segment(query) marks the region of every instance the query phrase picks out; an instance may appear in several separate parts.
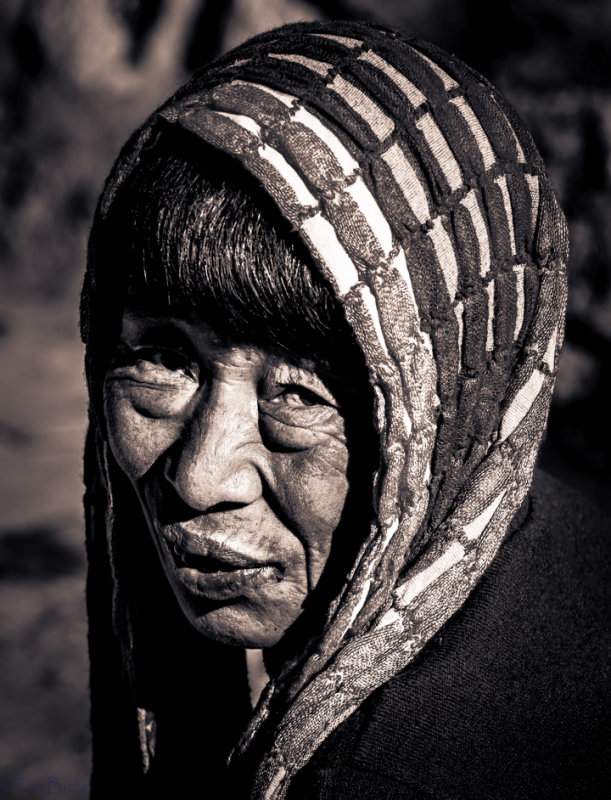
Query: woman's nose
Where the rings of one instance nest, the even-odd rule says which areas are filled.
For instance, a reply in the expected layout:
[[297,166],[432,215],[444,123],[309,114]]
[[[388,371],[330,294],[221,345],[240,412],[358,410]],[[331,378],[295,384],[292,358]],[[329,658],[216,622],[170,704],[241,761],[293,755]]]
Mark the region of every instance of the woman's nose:
[[262,487],[260,464],[262,445],[258,428],[258,412],[256,394],[252,396],[241,388],[221,384],[212,387],[207,396],[203,397],[186,424],[180,441],[176,443],[165,471],[166,477],[182,500],[192,508],[202,512],[212,510],[219,506],[245,506],[261,497]]

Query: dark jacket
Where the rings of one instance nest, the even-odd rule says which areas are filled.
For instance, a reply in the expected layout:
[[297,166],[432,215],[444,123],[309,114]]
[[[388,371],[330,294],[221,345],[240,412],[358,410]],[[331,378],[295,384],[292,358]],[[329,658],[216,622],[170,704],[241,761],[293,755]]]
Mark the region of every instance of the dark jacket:
[[447,800],[491,798],[495,800],[556,800],[574,798],[593,800],[611,797],[611,636],[608,613],[611,608],[611,524],[601,513],[551,477],[537,475],[524,522],[509,538],[459,613],[448,622],[411,665],[379,689],[331,735],[295,779],[288,796],[292,800],[402,798]]

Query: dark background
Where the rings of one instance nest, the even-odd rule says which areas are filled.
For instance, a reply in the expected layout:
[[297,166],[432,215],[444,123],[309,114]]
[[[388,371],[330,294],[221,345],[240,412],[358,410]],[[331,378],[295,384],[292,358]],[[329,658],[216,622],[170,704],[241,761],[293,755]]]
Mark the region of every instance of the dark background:
[[0,790],[10,797],[38,797],[52,789],[84,798],[88,779],[87,672],[83,599],[84,572],[80,464],[85,415],[77,310],[86,236],[95,201],[118,148],[133,128],[200,64],[253,33],[287,21],[328,17],[376,19],[433,41],[454,52],[497,84],[517,107],[539,145],[568,218],[572,244],[567,336],[542,463],[611,511],[609,397],[611,363],[611,4],[605,0],[496,0],[334,0],[330,3],[284,0],[3,0],[0,10],[0,342],[2,386],[0,393],[0,644],[4,669],[0,674]]

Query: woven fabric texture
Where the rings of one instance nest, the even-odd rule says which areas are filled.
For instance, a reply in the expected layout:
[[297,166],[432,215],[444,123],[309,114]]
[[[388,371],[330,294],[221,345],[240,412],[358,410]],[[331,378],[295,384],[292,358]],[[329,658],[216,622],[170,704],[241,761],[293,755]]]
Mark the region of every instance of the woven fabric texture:
[[153,116],[124,150],[101,198],[98,214],[104,217],[120,184],[155,131],[177,125],[240,161],[259,181],[300,236],[340,300],[367,360],[376,400],[375,424],[380,440],[380,465],[374,487],[377,516],[339,595],[331,605],[322,634],[272,678],[232,759],[236,770],[254,746],[261,752],[251,797],[282,798],[293,775],[308,761],[317,747],[374,690],[404,668],[463,603],[496,554],[528,490],[547,415],[562,337],[568,244],[565,223],[539,155],[515,112],[492,86],[457,59],[427,43],[404,38],[395,31],[363,23],[306,23],[287,26],[251,40],[201,71]]

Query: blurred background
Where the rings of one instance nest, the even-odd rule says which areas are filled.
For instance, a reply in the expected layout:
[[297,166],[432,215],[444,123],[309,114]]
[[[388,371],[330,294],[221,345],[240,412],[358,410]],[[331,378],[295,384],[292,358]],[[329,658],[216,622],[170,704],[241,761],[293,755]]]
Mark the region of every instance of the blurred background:
[[86,414],[77,323],[78,300],[88,226],[101,185],[122,142],[141,121],[198,66],[252,34],[291,20],[325,18],[359,18],[379,21],[440,44],[492,79],[516,106],[538,143],[568,217],[572,243],[567,336],[547,441],[541,459],[543,465],[611,511],[609,398],[611,368],[611,4],[604,0],[515,0],[332,0],[324,3],[292,0],[3,0],[0,9],[0,346],[3,386],[0,396],[0,639],[3,667],[0,673],[0,788],[7,796],[36,797],[54,790],[86,796],[89,767],[86,631],[84,616],[84,570],[80,464]]

